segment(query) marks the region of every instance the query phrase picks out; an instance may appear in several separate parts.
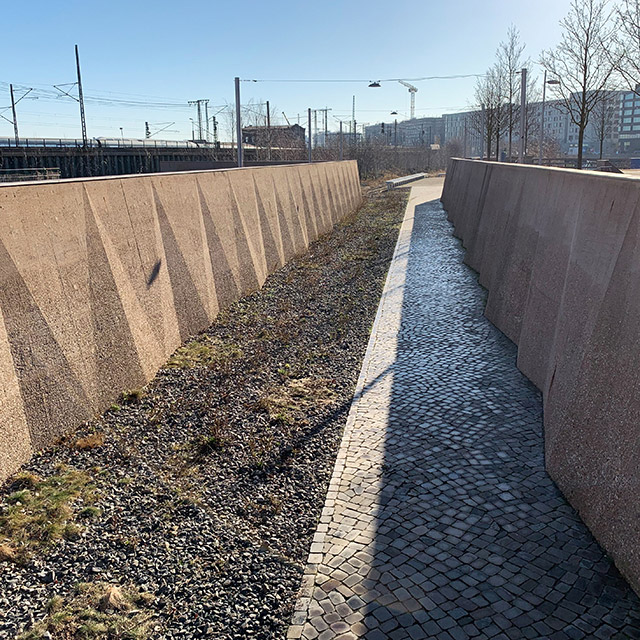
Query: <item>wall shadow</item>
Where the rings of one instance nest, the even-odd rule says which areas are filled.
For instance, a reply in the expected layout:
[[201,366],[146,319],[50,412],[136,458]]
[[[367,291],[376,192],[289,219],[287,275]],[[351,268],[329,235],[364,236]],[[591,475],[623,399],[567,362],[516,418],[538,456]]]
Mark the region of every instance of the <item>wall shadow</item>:
[[[373,543],[338,567],[349,577],[342,578],[344,602],[354,614],[358,638],[437,638],[441,640],[472,638],[543,638],[640,637],[640,602],[545,471],[541,397],[537,389],[516,369],[516,346],[484,317],[486,293],[478,283],[476,273],[463,264],[464,252],[438,200],[416,207],[391,385],[382,456],[376,469],[354,474],[349,487],[363,521],[356,514],[350,530],[371,528],[366,512],[366,488],[374,479],[378,486],[378,500],[370,499],[371,515],[375,515]],[[344,538],[357,541],[345,528]]]

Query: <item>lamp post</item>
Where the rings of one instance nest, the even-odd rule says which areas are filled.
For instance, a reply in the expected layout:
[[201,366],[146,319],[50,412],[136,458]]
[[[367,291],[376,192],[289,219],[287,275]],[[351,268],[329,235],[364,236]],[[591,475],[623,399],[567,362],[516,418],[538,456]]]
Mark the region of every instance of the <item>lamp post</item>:
[[312,140],[311,119],[311,108],[308,108],[308,163],[312,163]]
[[519,159],[519,163],[523,163],[526,150],[525,148],[526,126],[526,93],[527,73],[527,69],[523,68],[520,73],[521,75],[521,99],[520,130]]
[[237,152],[237,166],[241,169],[243,166],[243,148],[242,131],[241,114],[240,91],[240,78],[235,76],[235,89],[236,119]]
[[543,88],[543,92],[541,110],[540,123],[539,146],[539,166],[542,166],[543,154],[544,128],[545,107],[546,89],[546,84],[553,85],[559,85],[561,81],[552,79],[547,82],[547,72],[546,68],[544,73]]

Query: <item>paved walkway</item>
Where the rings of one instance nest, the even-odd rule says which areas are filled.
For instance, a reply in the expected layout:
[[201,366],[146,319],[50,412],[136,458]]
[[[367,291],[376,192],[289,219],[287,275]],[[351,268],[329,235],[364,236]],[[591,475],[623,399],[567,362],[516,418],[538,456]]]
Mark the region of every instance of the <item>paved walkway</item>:
[[[485,295],[474,273],[462,264],[463,254],[438,200],[408,208],[326,501],[288,638],[321,639],[404,639],[435,638],[439,640],[538,638],[640,638],[640,603],[544,471],[540,393],[515,369],[516,348],[483,317]],[[424,187],[412,189],[412,203],[438,198],[439,192]]]

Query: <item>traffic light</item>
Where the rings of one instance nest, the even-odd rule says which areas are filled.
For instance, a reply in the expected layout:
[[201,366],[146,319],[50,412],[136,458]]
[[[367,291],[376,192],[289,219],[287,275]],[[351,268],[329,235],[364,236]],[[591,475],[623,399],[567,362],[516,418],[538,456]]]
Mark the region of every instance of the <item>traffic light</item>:
[[383,133],[384,135],[385,129],[385,124],[383,123],[381,123],[381,133]]

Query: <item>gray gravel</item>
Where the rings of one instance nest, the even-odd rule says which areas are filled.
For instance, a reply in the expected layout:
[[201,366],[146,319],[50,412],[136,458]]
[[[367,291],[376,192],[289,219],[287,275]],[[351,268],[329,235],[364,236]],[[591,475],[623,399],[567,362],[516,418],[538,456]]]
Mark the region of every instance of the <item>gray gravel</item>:
[[[54,594],[69,595],[78,582],[104,581],[115,584],[131,584],[156,595],[154,638],[283,638],[326,490],[404,208],[405,195],[393,192],[369,199],[358,215],[312,246],[309,253],[293,261],[269,278],[262,290],[230,306],[205,333],[206,338],[237,346],[237,354],[213,366],[162,369],[145,390],[143,399],[112,410],[69,436],[60,445],[36,455],[25,468],[46,478],[60,462],[90,472],[94,479],[100,518],[86,522],[80,540],[60,542],[23,567],[0,561],[0,639],[11,638],[45,616],[45,606]],[[264,408],[264,395],[308,379],[321,381],[330,393],[330,402],[318,401],[283,417],[274,417]],[[74,446],[79,437],[96,432],[105,433],[104,446],[82,452]],[[223,444],[202,447],[198,442],[215,435]],[[0,493],[0,514],[6,506],[9,482]]]

